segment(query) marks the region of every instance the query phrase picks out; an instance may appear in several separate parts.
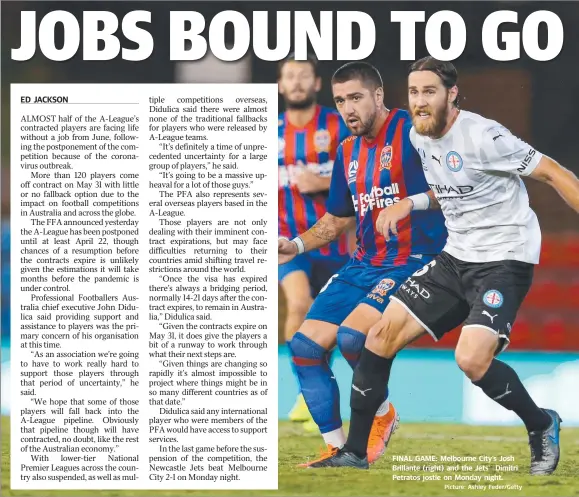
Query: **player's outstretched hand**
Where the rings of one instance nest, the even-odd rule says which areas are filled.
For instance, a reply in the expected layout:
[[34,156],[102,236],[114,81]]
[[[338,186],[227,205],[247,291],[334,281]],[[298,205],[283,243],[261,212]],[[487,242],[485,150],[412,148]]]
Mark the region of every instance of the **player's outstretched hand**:
[[391,233],[394,235],[398,235],[396,223],[407,217],[412,210],[413,206],[412,200],[404,199],[399,202],[382,210],[379,215],[376,222],[376,228],[377,232],[383,235],[387,241],[390,240]]
[[290,261],[297,255],[298,251],[296,244],[286,238],[281,238],[281,236],[278,240],[278,265],[286,263]]

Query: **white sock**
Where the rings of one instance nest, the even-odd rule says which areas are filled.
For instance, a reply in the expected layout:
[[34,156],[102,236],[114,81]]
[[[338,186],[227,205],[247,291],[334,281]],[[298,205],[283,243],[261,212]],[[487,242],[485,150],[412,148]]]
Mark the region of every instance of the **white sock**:
[[324,441],[327,445],[331,445],[337,448],[341,448],[345,445],[346,439],[344,432],[342,427],[338,428],[338,429],[322,434]]
[[389,410],[390,404],[389,400],[387,398],[380,406],[377,411],[376,414],[377,417],[383,416],[387,414]]

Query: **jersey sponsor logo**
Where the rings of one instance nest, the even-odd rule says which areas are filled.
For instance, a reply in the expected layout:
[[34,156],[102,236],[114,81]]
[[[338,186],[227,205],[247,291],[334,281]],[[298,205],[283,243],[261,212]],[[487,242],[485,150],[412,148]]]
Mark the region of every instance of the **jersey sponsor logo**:
[[462,157],[458,153],[454,151],[450,151],[447,155],[445,161],[447,166],[449,170],[453,172],[457,172],[461,170],[463,165],[463,161]]
[[451,185],[447,185],[429,184],[429,186],[437,196],[454,196],[462,196],[466,195],[470,193],[474,190],[474,187],[470,185],[457,185],[455,186]]
[[349,163],[348,168],[348,185],[356,180],[356,178],[359,165],[359,164],[357,160],[354,160]]
[[523,160],[520,165],[517,169],[517,171],[521,173],[524,172],[532,160],[536,152],[532,147],[528,152],[526,156]]
[[329,152],[331,145],[331,136],[328,130],[324,129],[320,129],[315,132],[314,137],[314,145],[316,152],[320,153]]
[[330,177],[333,169],[333,161],[329,161],[321,164],[315,163],[308,163],[307,165],[300,161],[296,162],[298,163],[279,167],[278,182],[278,187],[282,188],[295,185],[297,177],[304,169],[306,169],[315,174],[317,174],[323,177]]
[[400,192],[398,183],[394,183],[389,187],[382,188],[374,186],[369,193],[359,194],[357,199],[355,195],[352,195],[353,204],[356,212],[360,212],[362,216],[376,208],[381,209],[392,205],[400,201],[399,196]]
[[483,301],[486,306],[493,308],[500,308],[503,304],[504,298],[501,292],[495,289],[491,289],[486,292],[483,296]]
[[409,278],[401,285],[401,289],[407,293],[413,298],[416,299],[420,296],[425,300],[429,300],[431,296],[430,292],[423,287],[415,280],[411,278]]
[[392,163],[392,158],[393,150],[391,145],[386,145],[382,150],[380,156],[380,164],[379,171],[386,170],[390,170]]

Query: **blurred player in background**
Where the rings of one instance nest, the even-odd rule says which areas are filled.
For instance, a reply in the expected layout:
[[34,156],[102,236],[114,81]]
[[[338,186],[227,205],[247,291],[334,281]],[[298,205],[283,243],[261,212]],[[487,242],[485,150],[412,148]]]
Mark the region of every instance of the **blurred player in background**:
[[[534,267],[540,260],[541,232],[537,217],[529,205],[529,199],[521,176],[526,176],[551,185],[575,211],[579,212],[579,181],[575,175],[515,136],[499,123],[458,107],[457,71],[452,64],[427,57],[411,65],[408,78],[409,102],[413,123],[410,139],[422,158],[427,179],[440,204],[448,226],[448,243],[441,254],[405,282],[391,300],[380,322],[371,329],[353,377],[351,402],[352,416],[347,442],[341,451],[319,463],[317,467],[344,467],[368,468],[367,441],[371,431],[375,411],[382,401],[380,393],[387,387],[394,356],[409,343],[427,332],[437,341],[448,332],[464,322],[455,353],[458,365],[468,379],[491,399],[520,418],[527,430],[531,456],[530,475],[547,475],[555,472],[560,456],[559,435],[561,419],[556,411],[537,406],[514,370],[495,357],[506,348],[517,313],[532,283]],[[407,201],[401,201],[398,205],[382,211],[376,227],[386,238],[390,237],[391,227],[407,217],[416,206]]]
[[[354,62],[342,66],[332,77],[332,89],[337,108],[353,135],[342,142],[337,152],[326,213],[313,227],[291,240],[280,238],[278,248],[279,263],[283,264],[323,247],[340,238],[346,227],[355,221],[358,246],[352,258],[329,282],[315,300],[305,320],[291,341],[290,347],[305,400],[328,448],[321,460],[332,456],[345,442],[340,413],[339,391],[335,378],[325,358],[336,343],[352,368],[356,366],[369,329],[379,321],[388,301],[388,296],[409,276],[435,257],[443,248],[447,235],[441,211],[415,211],[398,225],[398,233],[387,242],[374,230],[378,215],[385,207],[409,198],[408,202],[418,201],[414,196],[428,189],[420,158],[409,141],[409,133],[412,123],[408,112],[397,109],[389,110],[385,107],[382,78],[374,67],[364,62]],[[397,424],[397,412],[388,400],[388,392],[385,388],[375,394],[382,400],[374,407],[372,431],[367,449],[371,463],[382,455]]]
[[[292,238],[312,227],[324,214],[336,151],[339,144],[350,133],[336,110],[317,105],[316,97],[321,88],[321,79],[317,72],[317,61],[311,56],[305,61],[298,61],[291,55],[279,64],[278,75],[279,91],[285,102],[285,112],[280,114],[278,124],[279,215],[278,220],[279,236]],[[301,255],[285,265],[279,266],[278,276],[285,298],[287,310],[284,332],[288,344],[303,321],[315,297],[323,286],[349,259],[349,250],[347,233],[332,243],[320,249]],[[313,423],[301,391],[288,417],[295,422],[303,422],[307,431],[317,430],[317,426]]]

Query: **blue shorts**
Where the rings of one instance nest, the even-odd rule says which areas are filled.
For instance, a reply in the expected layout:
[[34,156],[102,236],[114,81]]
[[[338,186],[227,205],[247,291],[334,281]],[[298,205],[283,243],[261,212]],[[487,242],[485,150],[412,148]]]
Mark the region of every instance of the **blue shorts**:
[[341,257],[333,257],[323,256],[316,254],[306,253],[297,256],[289,262],[278,266],[278,281],[280,282],[289,274],[296,271],[301,271],[305,272],[310,282],[312,298],[315,298],[331,277],[339,271],[350,259],[350,255],[345,255]]
[[359,304],[367,304],[383,313],[389,302],[389,296],[394,294],[398,287],[402,283],[416,271],[420,269],[434,257],[427,256],[420,259],[408,259],[405,266],[375,267],[353,258],[338,272],[333,276],[326,286],[322,289],[312,305],[306,317],[307,320],[317,320],[333,324],[340,325]]

